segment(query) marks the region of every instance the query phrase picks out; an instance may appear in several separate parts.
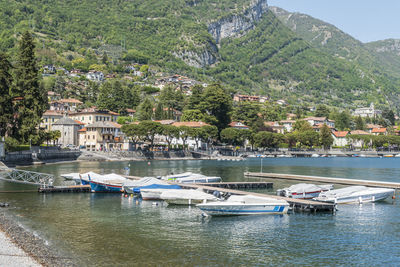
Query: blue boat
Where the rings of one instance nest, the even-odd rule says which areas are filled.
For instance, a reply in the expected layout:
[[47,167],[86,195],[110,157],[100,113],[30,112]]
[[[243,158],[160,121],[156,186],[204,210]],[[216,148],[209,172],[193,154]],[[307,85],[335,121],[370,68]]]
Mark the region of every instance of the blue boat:
[[113,193],[121,193],[123,192],[122,187],[122,181],[121,183],[115,182],[111,183],[111,182],[108,183],[104,181],[96,181],[90,180],[89,182],[91,189],[92,192],[96,192]]

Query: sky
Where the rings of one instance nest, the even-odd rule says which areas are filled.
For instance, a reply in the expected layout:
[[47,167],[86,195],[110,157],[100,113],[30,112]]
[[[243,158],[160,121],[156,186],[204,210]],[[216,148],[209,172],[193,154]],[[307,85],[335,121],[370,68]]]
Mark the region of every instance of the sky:
[[363,42],[368,42],[387,39],[391,38],[400,39],[400,0],[320,0],[268,0],[268,5],[280,7],[291,12],[298,12],[306,14],[334,25],[341,30],[349,34],[355,38]]

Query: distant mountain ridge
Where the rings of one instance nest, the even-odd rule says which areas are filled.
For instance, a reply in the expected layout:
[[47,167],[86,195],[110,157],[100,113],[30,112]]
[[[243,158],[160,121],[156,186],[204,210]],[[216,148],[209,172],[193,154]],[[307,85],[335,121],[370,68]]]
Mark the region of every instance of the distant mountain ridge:
[[336,107],[349,108],[368,105],[372,102],[378,105],[400,105],[397,88],[392,84],[396,76],[377,64],[368,47],[333,27],[315,21],[302,26],[296,16],[277,12],[269,6],[267,0],[135,0],[127,1],[105,0],[85,0],[53,1],[25,0],[20,1],[7,0],[0,2],[0,49],[11,53],[20,33],[27,29],[35,32],[41,64],[54,64],[73,69],[75,63],[87,60],[90,50],[100,51],[103,46],[119,47],[121,56],[114,58],[115,64],[126,64],[136,61],[146,62],[161,71],[187,75],[199,80],[223,82],[232,91],[253,94],[267,95],[276,100],[283,98],[293,105],[311,105],[323,103]]

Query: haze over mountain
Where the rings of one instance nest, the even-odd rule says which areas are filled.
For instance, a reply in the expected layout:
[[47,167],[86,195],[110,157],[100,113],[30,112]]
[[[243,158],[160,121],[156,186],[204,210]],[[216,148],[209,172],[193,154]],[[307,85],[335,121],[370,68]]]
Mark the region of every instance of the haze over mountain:
[[58,0],[45,2],[36,0],[13,1],[7,0],[0,3],[0,49],[12,53],[17,39],[24,30],[29,29],[34,32],[38,41],[38,53],[42,64],[54,64],[73,69],[75,60],[85,57],[90,49],[101,55],[105,51],[112,56],[117,65],[134,61],[147,63],[164,72],[184,74],[205,81],[221,81],[234,91],[267,95],[273,99],[286,98],[290,103],[307,105],[322,103],[339,107],[351,108],[368,105],[371,101],[378,105],[400,105],[397,94],[395,69],[391,70],[389,65],[381,66],[394,51],[379,52],[386,44],[365,45],[336,29],[311,18],[303,25],[300,18],[292,23],[291,17],[285,21],[283,13],[269,8],[266,0],[169,0],[127,1],[103,0],[81,1],[74,0],[64,1]]

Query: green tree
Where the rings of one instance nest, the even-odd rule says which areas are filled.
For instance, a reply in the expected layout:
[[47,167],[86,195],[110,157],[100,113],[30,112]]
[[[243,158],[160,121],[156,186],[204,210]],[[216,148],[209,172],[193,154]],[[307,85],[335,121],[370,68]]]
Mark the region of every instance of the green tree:
[[145,121],[140,122],[139,127],[143,131],[145,140],[150,142],[150,147],[152,148],[154,145],[154,140],[156,135],[162,133],[162,127],[161,123],[147,120]]
[[348,112],[344,111],[340,112],[342,113],[337,114],[339,115],[335,118],[335,125],[338,130],[342,130],[349,129],[351,125],[351,118]]
[[186,109],[188,110],[184,110],[181,119],[181,121],[205,121],[204,118],[205,117],[203,113],[199,110],[193,109]]
[[9,62],[8,58],[5,53],[0,53],[0,136],[4,136],[9,133],[13,117],[13,110],[11,92],[11,88],[13,80],[10,72],[12,67],[10,62]]
[[355,129],[358,130],[363,130],[365,129],[365,125],[364,121],[361,116],[359,116],[355,118]]
[[181,139],[183,143],[183,148],[185,151],[186,147],[186,143],[188,138],[192,136],[193,130],[192,130],[193,128],[186,126],[180,126],[179,129],[179,136]]
[[283,135],[265,131],[262,131],[255,134],[254,139],[255,144],[257,147],[266,148],[276,148],[283,140]]
[[203,100],[199,106],[201,111],[208,115],[205,119],[207,123],[217,126],[219,131],[227,127],[231,120],[230,117],[230,113],[232,109],[232,99],[223,87],[219,84],[215,84],[208,86],[205,90],[203,94]]
[[39,145],[39,138],[34,137],[39,134],[37,128],[41,121],[41,117],[47,108],[47,92],[40,86],[39,79],[39,74],[34,50],[35,48],[33,37],[29,32],[24,32],[20,41],[18,49],[18,55],[15,72],[15,84],[12,94],[16,97],[22,97],[23,99],[16,104],[15,109],[17,113],[17,118],[15,122],[16,130],[14,133],[20,140],[26,143],[31,139],[35,145]]
[[315,112],[315,116],[318,117],[327,117],[327,119],[330,113],[330,111],[326,105],[318,105]]
[[201,141],[206,143],[208,148],[210,143],[213,143],[218,137],[218,128],[215,126],[211,125],[207,125],[202,127],[204,135],[202,136]]
[[136,144],[140,141],[144,141],[145,132],[144,131],[143,127],[138,124],[126,124],[121,127],[122,132],[131,139],[134,145],[135,150],[136,148]]
[[323,147],[325,150],[330,149],[330,148],[334,141],[332,136],[331,131],[327,125],[325,123],[320,130],[320,134],[319,139],[320,143]]
[[168,150],[172,149],[171,148],[171,142],[172,142],[174,138],[179,138],[179,128],[175,126],[171,125],[162,125],[162,133],[165,137],[168,144]]
[[238,145],[242,142],[240,142],[239,130],[235,128],[226,128],[221,131],[220,136],[221,141],[229,144],[230,145]]
[[160,120],[164,119],[164,113],[163,106],[161,102],[158,102],[155,109],[154,115],[154,119],[156,120]]
[[194,109],[198,109],[200,104],[202,101],[203,97],[204,87],[200,85],[196,85],[192,87],[192,93],[189,98],[188,101],[188,105],[187,103],[186,109],[190,109],[190,110]]
[[153,116],[153,106],[149,98],[145,98],[143,102],[138,106],[138,120],[140,121],[147,120],[151,120]]
[[391,126],[395,125],[395,117],[394,112],[390,109],[384,109],[382,113],[382,118],[383,118],[389,121]]

